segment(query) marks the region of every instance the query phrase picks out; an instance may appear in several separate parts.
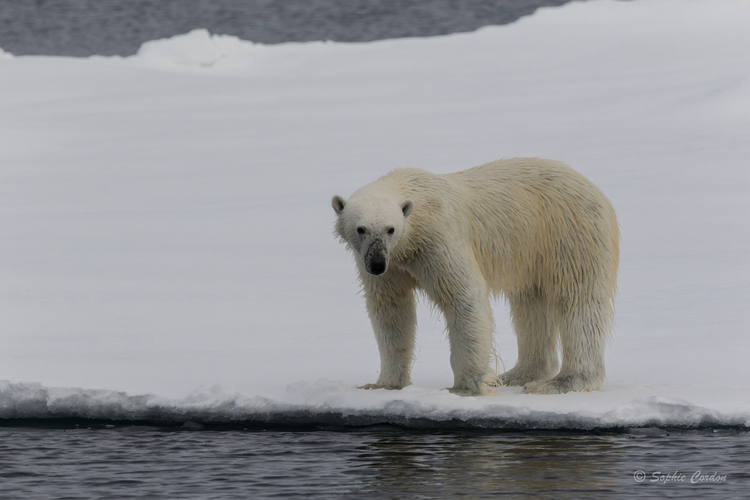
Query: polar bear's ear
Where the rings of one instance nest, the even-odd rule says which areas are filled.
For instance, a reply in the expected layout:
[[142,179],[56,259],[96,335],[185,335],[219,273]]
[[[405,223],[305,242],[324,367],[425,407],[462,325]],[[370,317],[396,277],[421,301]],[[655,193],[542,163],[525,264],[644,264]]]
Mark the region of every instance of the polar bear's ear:
[[402,201],[401,207],[404,217],[408,217],[411,213],[413,209],[413,202],[409,199],[408,199],[403,202]]
[[341,214],[342,213],[344,209],[346,204],[346,200],[342,197],[338,195],[337,195],[332,198],[331,203],[334,210],[337,214]]

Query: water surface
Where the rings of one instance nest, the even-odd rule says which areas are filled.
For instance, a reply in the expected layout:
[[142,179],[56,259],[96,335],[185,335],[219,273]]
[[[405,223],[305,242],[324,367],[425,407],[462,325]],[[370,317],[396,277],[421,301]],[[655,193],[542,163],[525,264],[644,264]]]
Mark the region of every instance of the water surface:
[[361,42],[392,38],[439,35],[472,31],[482,26],[506,24],[533,13],[538,7],[563,5],[571,0],[392,0],[129,0],[125,2],[94,0],[0,0],[0,48],[17,55],[51,55],[88,56],[93,54],[126,56],[134,54],[143,42],[182,34],[196,28],[207,28],[213,33],[234,35],[246,40],[269,44],[318,40]]
[[750,433],[733,431],[669,432],[657,429],[641,429],[626,433],[598,434],[535,432],[520,433],[409,431],[387,426],[351,431],[267,431],[162,429],[142,426],[103,426],[91,429],[78,428],[58,429],[0,427],[0,498],[276,498],[280,497],[413,499],[463,496],[467,498],[670,498],[742,498],[750,488]]

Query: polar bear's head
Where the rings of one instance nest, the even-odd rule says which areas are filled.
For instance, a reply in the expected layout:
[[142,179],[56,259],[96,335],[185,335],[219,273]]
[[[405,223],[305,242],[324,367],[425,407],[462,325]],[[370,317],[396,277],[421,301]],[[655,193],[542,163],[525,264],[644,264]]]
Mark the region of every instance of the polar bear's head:
[[391,196],[382,194],[357,192],[348,201],[337,195],[332,198],[332,206],[337,215],[336,232],[350,247],[363,267],[369,274],[377,276],[385,273],[388,267],[391,254],[403,235],[406,221],[413,209],[412,200],[396,200]]

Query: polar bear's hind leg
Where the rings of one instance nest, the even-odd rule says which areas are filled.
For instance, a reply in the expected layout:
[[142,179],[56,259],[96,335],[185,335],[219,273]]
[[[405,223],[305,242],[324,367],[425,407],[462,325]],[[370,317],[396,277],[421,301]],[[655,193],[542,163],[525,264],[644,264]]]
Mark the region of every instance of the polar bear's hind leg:
[[514,329],[517,335],[518,349],[518,360],[515,367],[499,376],[497,385],[523,386],[530,382],[548,380],[558,373],[559,361],[557,351],[557,332],[552,312],[545,297],[539,293],[527,292],[528,293],[510,295],[509,300]]
[[597,391],[605,380],[604,351],[605,345],[611,326],[613,312],[607,298],[594,298],[572,309],[566,314],[561,314],[558,320],[563,355],[562,364],[559,374],[550,380],[530,382],[525,385],[523,392],[541,394],[560,394],[572,391]]

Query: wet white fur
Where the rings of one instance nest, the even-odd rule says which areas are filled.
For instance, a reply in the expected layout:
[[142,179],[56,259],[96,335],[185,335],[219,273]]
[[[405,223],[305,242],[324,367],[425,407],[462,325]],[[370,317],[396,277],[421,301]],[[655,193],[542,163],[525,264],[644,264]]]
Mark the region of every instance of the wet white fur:
[[[381,371],[377,382],[363,387],[399,389],[409,384],[416,329],[415,292],[419,288],[445,313],[454,375],[453,392],[464,395],[490,394],[487,385],[523,385],[525,392],[546,394],[597,390],[605,379],[604,348],[612,324],[619,253],[619,232],[615,212],[605,195],[585,177],[560,162],[531,158],[519,158],[494,162],[459,172],[439,176],[419,169],[398,169],[359,189],[348,201],[338,196],[331,201],[338,215],[335,232],[355,254],[366,303],[381,355]],[[515,367],[499,377],[489,368],[494,327],[489,295],[503,295],[509,303],[518,342],[519,358]],[[366,273],[362,256],[372,238],[383,238],[387,249],[387,271],[378,277]],[[562,349],[562,366],[558,359],[558,342]],[[358,234],[357,227],[367,227],[367,234]]]

